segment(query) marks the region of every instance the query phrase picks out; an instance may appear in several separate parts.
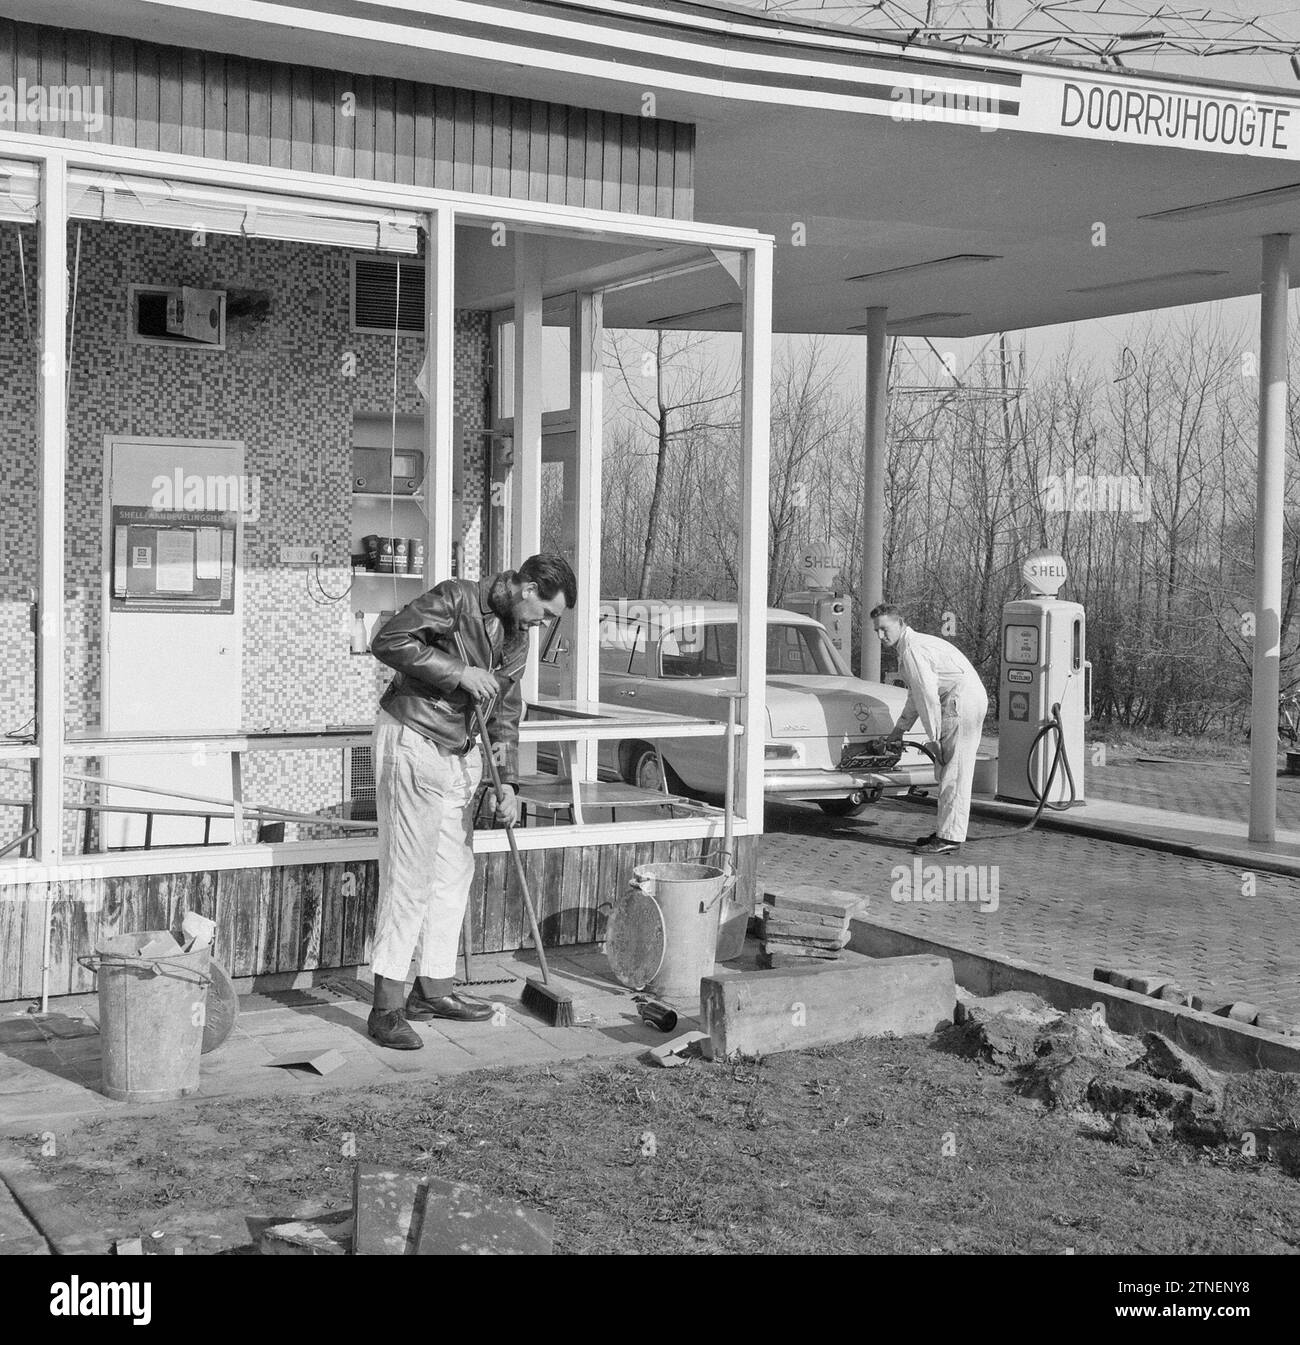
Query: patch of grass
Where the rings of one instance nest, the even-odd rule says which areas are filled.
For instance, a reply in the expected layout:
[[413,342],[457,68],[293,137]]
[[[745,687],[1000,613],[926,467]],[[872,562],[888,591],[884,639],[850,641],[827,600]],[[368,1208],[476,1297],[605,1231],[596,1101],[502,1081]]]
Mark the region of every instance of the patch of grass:
[[181,1105],[164,1116],[105,1118],[73,1131],[40,1169],[89,1228],[184,1227],[217,1209],[251,1217],[286,1218],[308,1203],[317,1209],[349,1204],[354,1161],[386,1163],[462,1181],[549,1211],[557,1221],[557,1250],[573,1253],[734,1252],[1167,1252],[1277,1253],[1300,1249],[1300,1183],[1271,1165],[1166,1141],[1139,1155],[1011,1093],[1004,1078],[920,1040],[884,1039],[768,1057],[760,1061],[656,1070],[635,1061],[580,1061],[523,1070],[484,1071],[442,1080],[319,1093],[298,1101],[291,1121],[280,1097]]

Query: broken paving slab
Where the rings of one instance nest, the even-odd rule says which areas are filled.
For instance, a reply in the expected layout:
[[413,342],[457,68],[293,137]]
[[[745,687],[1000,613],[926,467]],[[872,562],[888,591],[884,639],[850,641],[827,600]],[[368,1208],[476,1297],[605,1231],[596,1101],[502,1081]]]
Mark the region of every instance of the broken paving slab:
[[547,1213],[489,1194],[474,1186],[430,1177],[426,1180],[415,1250],[417,1255],[552,1255],[554,1240],[554,1218]]
[[300,1070],[307,1074],[326,1075],[341,1067],[347,1063],[347,1057],[340,1051],[333,1048],[308,1052],[292,1052],[268,1062],[268,1066],[274,1068],[291,1068]]
[[351,1254],[353,1245],[354,1214],[349,1210],[309,1219],[296,1220],[264,1228],[259,1238],[259,1252],[264,1255],[321,1256]]
[[553,1216],[486,1193],[477,1187],[372,1164],[358,1164],[354,1181],[354,1207],[353,1252],[357,1255],[411,1255],[551,1254],[554,1237]]

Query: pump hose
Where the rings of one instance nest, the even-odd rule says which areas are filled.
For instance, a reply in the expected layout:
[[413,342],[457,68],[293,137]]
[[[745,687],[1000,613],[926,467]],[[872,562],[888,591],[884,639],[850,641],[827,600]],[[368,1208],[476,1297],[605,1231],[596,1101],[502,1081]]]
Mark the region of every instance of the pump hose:
[[[1006,831],[967,836],[966,843],[991,840],[1032,830],[1037,824],[1046,808],[1056,811],[1066,811],[1077,803],[1077,789],[1067,754],[1060,702],[1052,705],[1051,718],[1042,724],[1032,740],[1028,754],[1026,771],[1029,788],[1037,802],[1034,814],[1027,823]],[[1041,794],[1034,782],[1032,764],[1040,743],[1054,733],[1056,742],[1055,751]],[[1062,768],[1069,787],[1070,800],[1058,803],[1048,802],[1058,767]],[[918,745],[920,750],[938,767],[943,766],[936,754],[927,745]]]

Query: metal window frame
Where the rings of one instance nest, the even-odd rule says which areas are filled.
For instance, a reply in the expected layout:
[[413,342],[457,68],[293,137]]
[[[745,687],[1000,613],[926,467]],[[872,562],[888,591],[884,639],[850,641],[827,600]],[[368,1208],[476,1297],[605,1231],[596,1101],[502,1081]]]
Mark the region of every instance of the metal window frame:
[[[306,196],[324,206],[357,204],[419,211],[426,219],[433,257],[426,256],[427,335],[435,393],[433,414],[426,417],[435,507],[430,510],[430,564],[451,565],[450,493],[454,227],[458,219],[512,224],[534,235],[600,232],[614,238],[732,249],[744,256],[741,582],[740,586],[742,729],[736,834],[760,834],[762,827],[765,594],[765,518],[768,472],[773,238],[752,230],[394,184],[381,184],[125,147],[0,130],[0,156],[37,164],[40,182],[40,378],[38,402],[40,499],[39,594],[35,819],[39,828],[34,860],[0,864],[0,885],[96,876],[111,872],[178,872],[372,856],[374,842],[313,842],[227,847],[222,854],[178,849],[144,863],[140,857],[64,856],[61,839],[65,741],[63,594],[66,471],[66,285],[69,175],[76,169],[91,169],[179,177],[198,185]],[[598,825],[562,829],[558,839],[564,846],[617,843],[662,837],[666,825],[676,837],[716,836],[720,823],[708,819]],[[593,622],[577,648],[588,686],[598,664],[597,629]],[[599,524],[598,470],[586,484],[585,514]],[[588,360],[584,404],[599,407],[598,372]],[[498,837],[486,832],[475,849],[496,850]],[[598,582],[598,568],[587,564],[583,574]],[[589,307],[585,327],[594,330]]]

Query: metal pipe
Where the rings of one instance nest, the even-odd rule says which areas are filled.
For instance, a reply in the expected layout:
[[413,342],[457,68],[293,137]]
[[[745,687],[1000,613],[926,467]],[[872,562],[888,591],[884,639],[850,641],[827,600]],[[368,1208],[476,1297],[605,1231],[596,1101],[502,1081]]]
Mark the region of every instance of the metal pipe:
[[1254,642],[1252,658],[1252,718],[1249,840],[1272,843],[1276,836],[1276,787],[1280,641],[1281,577],[1283,557],[1283,501],[1287,414],[1288,342],[1289,234],[1272,234],[1263,239],[1262,258],[1255,564]]

